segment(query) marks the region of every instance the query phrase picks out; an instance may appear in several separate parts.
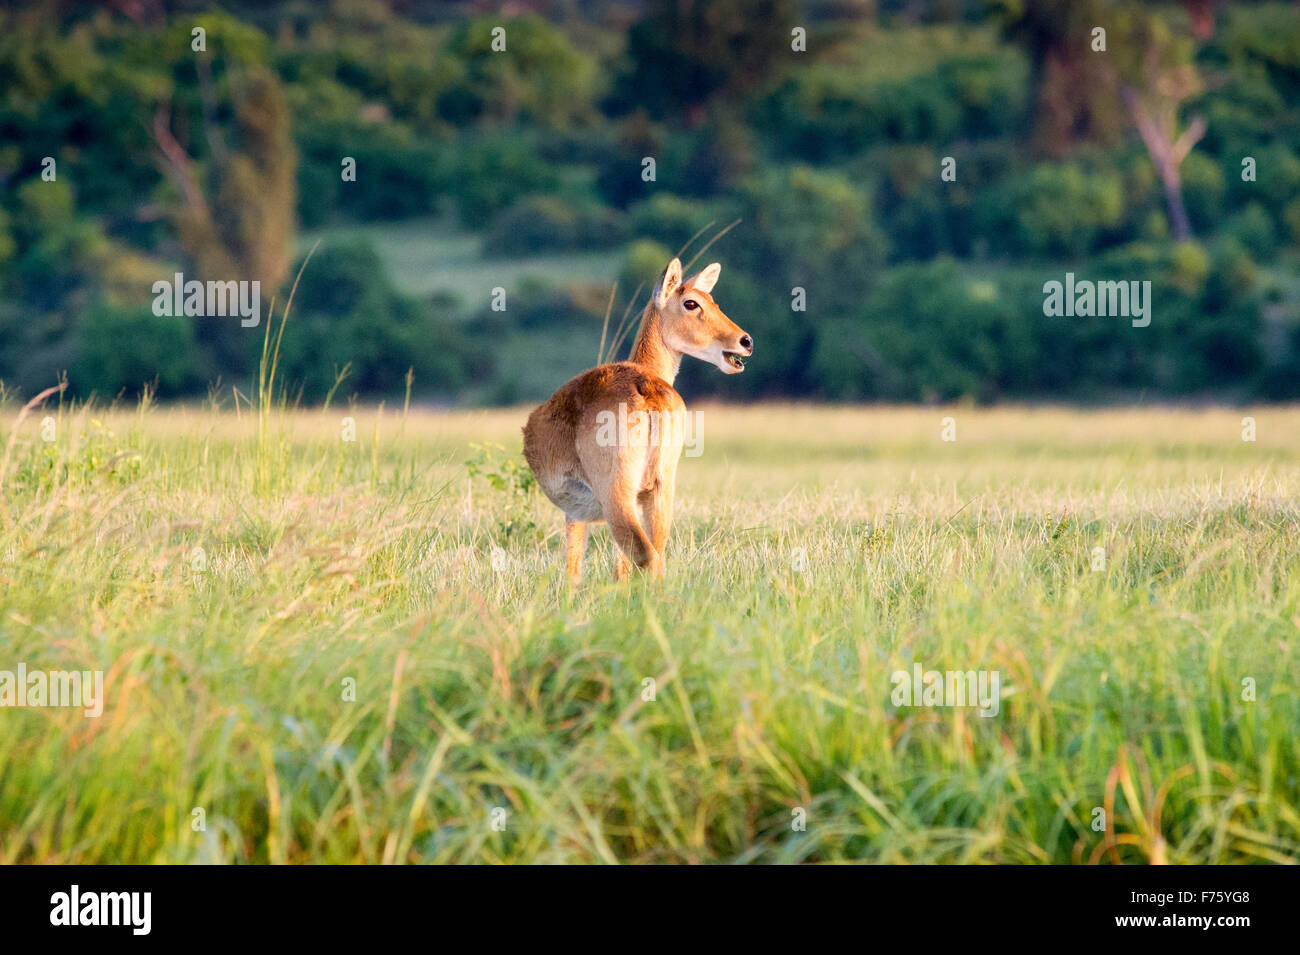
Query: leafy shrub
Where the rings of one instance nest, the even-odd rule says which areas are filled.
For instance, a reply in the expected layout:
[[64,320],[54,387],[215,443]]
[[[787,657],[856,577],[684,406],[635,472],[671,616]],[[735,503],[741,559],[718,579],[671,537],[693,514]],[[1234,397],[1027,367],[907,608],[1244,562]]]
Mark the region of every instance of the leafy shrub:
[[1010,231],[1006,238],[1012,250],[1041,256],[1081,256],[1097,248],[1108,231],[1119,228],[1124,218],[1123,183],[1118,173],[1103,171],[1091,172],[1076,162],[1059,164],[1049,163],[1035,166],[1028,175],[1012,180],[994,203],[1010,221]]
[[661,192],[629,208],[631,234],[643,238],[650,238],[674,250],[681,248],[693,237],[702,232],[711,222],[722,228],[733,218],[722,203],[682,197],[672,193]]
[[465,462],[468,478],[482,477],[489,487],[504,499],[503,514],[497,520],[495,534],[498,544],[503,545],[513,542],[535,543],[545,538],[545,530],[533,520],[532,503],[537,496],[537,483],[532,471],[524,460],[507,456],[504,447],[493,442],[470,444],[473,456]]
[[[311,126],[298,135],[302,157],[299,169],[299,216],[306,226],[323,224],[335,210],[361,221],[419,216],[437,211],[439,196],[445,193],[450,185],[451,161],[441,148],[417,138],[409,128],[399,124],[376,125],[350,122]],[[342,181],[342,155],[356,160],[356,180]],[[347,144],[341,154],[340,143]]]
[[822,162],[853,155],[881,142],[947,142],[961,137],[976,138],[1005,134],[1023,125],[1029,100],[1029,62],[1017,48],[999,44],[988,30],[961,30],[944,25],[853,36],[852,41],[801,69],[754,109],[754,120],[781,154]]
[[1223,204],[1226,187],[1223,170],[1220,163],[1201,153],[1192,151],[1184,160],[1180,168],[1184,201],[1190,222],[1194,230],[1200,231],[1215,228],[1220,225],[1223,213]]
[[1027,283],[1013,279],[994,280],[970,278],[952,260],[940,259],[932,263],[903,265],[889,270],[848,321],[832,322],[818,339],[814,360],[817,378],[827,396],[838,399],[943,400],[965,397],[987,400],[1028,391],[1045,384],[1039,359],[1042,315],[1041,300]]
[[156,383],[159,394],[165,397],[181,394],[203,384],[195,364],[195,322],[232,320],[155,316],[149,307],[123,308],[100,304],[88,310],[80,329],[76,356],[70,371],[70,383],[77,393],[85,395],[93,391],[110,398],[125,389],[129,392]]
[[540,251],[605,248],[618,244],[626,238],[626,229],[623,219],[615,210],[589,202],[575,202],[552,196],[530,196],[523,199],[494,218],[485,235],[483,245],[484,251],[494,255],[534,254]]
[[558,188],[559,178],[555,168],[542,157],[533,138],[523,133],[498,132],[471,137],[462,144],[455,166],[454,183],[460,219],[466,226],[477,227],[517,202],[524,195],[551,192]]
[[447,120],[461,126],[477,123],[523,123],[545,127],[566,127],[591,115],[597,66],[593,58],[573,45],[565,34],[535,14],[511,18],[508,29],[509,56],[501,56],[492,49],[493,30],[502,25],[498,17],[469,20],[456,27],[447,43],[443,54],[463,64],[463,74],[442,93],[438,102],[439,113]]
[[304,273],[285,329],[280,356],[281,375],[291,391],[300,386],[306,402],[319,401],[328,393],[341,369],[350,365],[346,389],[374,395],[394,395],[402,393],[408,368],[413,369],[417,391],[454,396],[472,376],[488,373],[482,353],[470,348],[459,328],[435,316],[428,305],[395,292],[374,249],[363,241],[320,247]]

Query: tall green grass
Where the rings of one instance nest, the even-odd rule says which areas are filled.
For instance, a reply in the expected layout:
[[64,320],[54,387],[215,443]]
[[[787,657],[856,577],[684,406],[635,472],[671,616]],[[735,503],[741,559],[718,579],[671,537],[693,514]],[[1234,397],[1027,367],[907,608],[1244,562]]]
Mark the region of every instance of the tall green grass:
[[[660,585],[613,584],[608,532],[595,531],[581,588],[563,587],[559,513],[523,485],[469,476],[470,444],[499,443],[513,454],[526,410],[443,414],[344,409],[305,413],[280,406],[104,409],[55,403],[53,394],[21,420],[12,405],[2,423],[15,437],[0,474],[0,668],[103,669],[108,699],[99,720],[63,709],[0,709],[0,861],[5,862],[1079,862],[1294,862],[1300,845],[1300,662],[1300,410],[825,409],[783,406],[702,408],[703,455],[682,463],[668,576]],[[928,669],[998,669],[1004,687],[999,713],[892,705],[890,673],[919,661]],[[508,531],[521,510],[549,534],[543,542]],[[958,441],[940,441],[941,416],[956,417]],[[1257,418],[1258,442],[1241,441],[1242,415]]]

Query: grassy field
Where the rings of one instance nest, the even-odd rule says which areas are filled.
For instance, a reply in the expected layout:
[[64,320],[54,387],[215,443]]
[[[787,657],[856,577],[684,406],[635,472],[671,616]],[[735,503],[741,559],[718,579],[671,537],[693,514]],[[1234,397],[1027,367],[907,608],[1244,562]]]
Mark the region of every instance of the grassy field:
[[[561,583],[560,516],[512,472],[526,409],[442,414],[369,409],[282,413],[210,408],[48,409],[21,421],[0,473],[0,669],[103,669],[107,698],[101,718],[59,708],[0,709],[0,862],[908,862],[1113,863],[1294,862],[1300,854],[1300,408],[1077,411],[1055,409],[702,407],[702,455],[683,461],[668,576],[658,585],[612,583],[608,532],[595,531],[584,585],[570,593]],[[892,673],[924,669],[998,671],[1002,698],[994,717],[969,708],[894,705]],[[1257,441],[1242,441],[1243,416],[1255,417]],[[953,417],[956,441],[940,440],[943,417]],[[357,440],[341,439],[352,415]]]

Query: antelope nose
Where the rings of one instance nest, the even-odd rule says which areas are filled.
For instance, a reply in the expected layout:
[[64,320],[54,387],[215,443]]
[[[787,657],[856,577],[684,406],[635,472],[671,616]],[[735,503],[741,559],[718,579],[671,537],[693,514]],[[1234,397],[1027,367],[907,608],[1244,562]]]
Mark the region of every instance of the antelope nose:
[[739,343],[741,347],[747,349],[752,353],[753,347],[753,339],[747,334],[740,336]]

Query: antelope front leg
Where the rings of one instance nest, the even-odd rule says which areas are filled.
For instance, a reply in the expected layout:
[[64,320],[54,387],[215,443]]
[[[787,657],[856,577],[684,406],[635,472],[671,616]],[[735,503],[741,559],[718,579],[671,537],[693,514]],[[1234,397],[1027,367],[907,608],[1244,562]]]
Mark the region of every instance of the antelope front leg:
[[566,570],[568,579],[571,585],[575,585],[580,582],[583,557],[584,555],[588,528],[585,522],[574,520],[566,517],[565,529],[566,543]]

